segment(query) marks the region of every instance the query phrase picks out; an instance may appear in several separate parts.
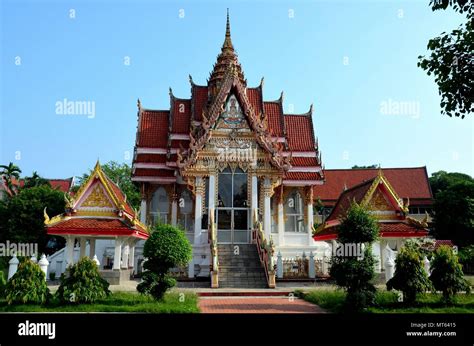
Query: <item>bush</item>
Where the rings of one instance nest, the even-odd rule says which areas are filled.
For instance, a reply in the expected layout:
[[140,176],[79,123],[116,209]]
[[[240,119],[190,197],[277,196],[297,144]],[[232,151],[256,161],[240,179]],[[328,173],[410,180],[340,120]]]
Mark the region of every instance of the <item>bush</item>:
[[61,275],[60,284],[56,294],[61,303],[92,303],[99,299],[105,298],[110,294],[109,287],[109,283],[101,277],[96,263],[91,259],[87,257],[84,257],[75,264],[68,267],[65,274]]
[[191,260],[192,248],[183,231],[170,225],[162,224],[156,226],[155,230],[145,242],[143,254],[147,260],[144,264],[145,271],[142,277],[142,282],[136,287],[140,293],[149,294],[157,300],[161,300],[168,289],[176,285],[176,281],[168,273],[171,268],[181,265],[185,265]]
[[403,301],[408,305],[416,302],[417,294],[426,292],[428,290],[432,290],[433,287],[424,269],[422,257],[416,244],[411,242],[407,242],[404,247],[402,247],[395,260],[396,267],[394,276],[386,284],[389,291],[393,289],[400,290],[403,294]]
[[5,276],[3,271],[0,271],[0,298],[3,298],[5,296],[6,282]]
[[362,258],[355,256],[332,256],[330,274],[335,280],[337,285],[343,287],[347,293],[345,303],[345,308],[349,310],[359,311],[374,303],[376,287],[371,283],[374,277],[374,267],[375,261],[372,254],[371,247],[371,243],[378,237],[378,226],[377,222],[368,210],[354,202],[350,207],[342,220],[338,230],[338,240],[344,244],[356,244],[361,247],[364,243],[365,246]]
[[435,255],[431,263],[432,272],[431,273],[430,279],[436,289],[443,292],[443,300],[447,303],[453,303],[456,293],[460,291],[470,291],[470,286],[469,281],[465,280],[461,266],[458,262],[457,256],[453,252],[452,247],[444,245],[438,248],[435,252]]
[[474,245],[470,245],[470,246],[462,248],[459,252],[458,257],[459,261],[463,267],[463,271],[466,273],[467,272],[474,272]]
[[8,304],[27,304],[25,303],[41,304],[46,303],[49,297],[49,290],[47,287],[45,279],[45,275],[38,265],[27,258],[25,258],[20,263],[17,271],[7,283],[5,292]]

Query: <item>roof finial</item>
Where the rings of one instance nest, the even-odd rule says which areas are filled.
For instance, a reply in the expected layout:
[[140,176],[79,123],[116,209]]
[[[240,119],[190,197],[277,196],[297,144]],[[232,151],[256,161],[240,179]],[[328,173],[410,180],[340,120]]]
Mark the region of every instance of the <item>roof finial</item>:
[[233,48],[232,41],[231,42],[230,24],[229,10],[227,7],[227,14],[226,29],[225,40],[223,46],[224,47],[226,47]]

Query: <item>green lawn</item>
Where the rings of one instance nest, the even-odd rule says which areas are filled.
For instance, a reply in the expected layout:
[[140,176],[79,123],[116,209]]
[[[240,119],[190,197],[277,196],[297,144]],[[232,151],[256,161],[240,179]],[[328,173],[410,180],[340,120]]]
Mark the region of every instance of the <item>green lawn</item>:
[[0,312],[135,312],[158,313],[198,313],[197,301],[198,301],[197,295],[190,293],[181,294],[176,292],[168,293],[165,296],[164,301],[160,302],[154,301],[152,298],[135,293],[116,292],[111,294],[107,299],[101,300],[93,304],[65,305],[59,305],[57,301],[52,301],[47,306],[33,305],[7,305],[6,300],[0,300]]
[[[376,298],[376,306],[368,308],[367,312],[372,313],[474,313],[474,294],[459,294],[456,303],[451,306],[447,306],[440,302],[441,294],[427,294],[419,297],[418,305],[413,307],[407,307],[397,301],[397,296],[394,292],[378,291]],[[309,302],[316,304],[329,311],[334,312],[342,312],[343,304],[345,297],[345,292],[338,290],[328,290],[298,291],[294,293]]]

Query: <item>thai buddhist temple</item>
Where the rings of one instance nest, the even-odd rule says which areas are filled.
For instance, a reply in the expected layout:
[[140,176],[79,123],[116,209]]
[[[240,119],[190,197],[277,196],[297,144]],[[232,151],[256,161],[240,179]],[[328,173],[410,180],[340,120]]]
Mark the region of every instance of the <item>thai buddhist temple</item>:
[[[123,193],[103,172],[98,163],[89,178],[68,202],[66,212],[51,219],[45,214],[48,233],[67,238],[67,247],[49,258],[56,273],[64,272],[66,265],[86,255],[97,258],[105,277],[112,275],[107,271],[121,271],[127,275],[141,273],[143,242],[148,236],[147,229],[164,222],[180,227],[194,248],[192,260],[181,272],[189,280],[210,280],[211,287],[275,287],[277,279],[299,275],[304,271],[293,263],[302,263],[301,258],[313,258],[320,263],[320,273],[327,274],[325,262],[337,243],[337,226],[352,201],[363,204],[377,217],[380,227],[380,240],[373,248],[381,270],[386,245],[395,252],[407,238],[427,236],[430,219],[425,214],[432,207],[433,200],[425,167],[369,169],[323,169],[318,141],[314,131],[312,105],[304,114],[285,114],[283,104],[283,92],[278,100],[265,101],[263,77],[259,85],[249,86],[232,42],[229,15],[227,17],[224,41],[206,83],[198,84],[190,77],[190,97],[178,97],[169,91],[169,108],[160,110],[147,108],[138,100],[138,121],[131,178],[139,187],[141,195],[140,212],[131,209]],[[275,273],[277,267],[287,270]],[[285,257],[294,260],[284,262]]]
[[[146,226],[139,221],[137,212],[132,209],[126,200],[126,196],[120,189],[102,170],[98,161],[88,179],[81,186],[74,197],[66,197],[66,209],[64,213],[50,218],[45,207],[45,224],[48,234],[64,237],[67,243],[61,254],[55,253],[54,257],[64,258],[65,263],[57,259],[52,269],[57,274],[63,273],[67,265],[75,263],[80,258],[87,256],[99,263],[102,275],[112,284],[119,284],[121,280],[129,280],[136,266],[135,255],[135,249],[137,242],[148,238],[148,231]],[[113,257],[108,259],[103,257],[104,247],[111,243],[114,245]],[[75,245],[78,245],[78,254],[74,256]],[[100,243],[97,250],[95,242]]]
[[338,227],[343,219],[352,203],[356,203],[367,208],[372,215],[377,219],[379,228],[379,240],[374,244],[373,248],[374,254],[378,262],[377,265],[379,271],[383,269],[384,250],[387,246],[394,251],[398,251],[406,239],[425,237],[428,235],[428,214],[421,220],[408,216],[409,210],[409,198],[405,199],[400,197],[380,168],[377,175],[378,176],[351,187],[341,193],[334,207],[327,218],[322,222],[315,232],[314,239],[318,241],[331,241],[336,242]]

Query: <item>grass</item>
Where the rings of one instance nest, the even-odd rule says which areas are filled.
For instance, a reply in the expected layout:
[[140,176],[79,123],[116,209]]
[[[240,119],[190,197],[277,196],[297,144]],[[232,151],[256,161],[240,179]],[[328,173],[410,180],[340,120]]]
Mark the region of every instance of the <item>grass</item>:
[[[382,291],[378,291],[376,297],[376,305],[367,309],[367,313],[474,313],[474,294],[460,294],[457,296],[456,303],[452,305],[446,305],[442,303],[440,294],[430,294],[420,295],[416,306],[407,306],[402,303],[398,302],[398,295],[394,292]],[[329,311],[338,313],[343,311],[344,301],[346,295],[344,291],[337,289],[335,290],[314,290],[306,292],[300,291],[294,293],[307,301],[316,304]]]
[[30,304],[20,305],[8,305],[5,300],[0,300],[0,312],[95,312],[123,312],[168,313],[198,313],[199,311],[197,304],[198,297],[192,293],[187,293],[169,292],[165,295],[164,300],[160,302],[154,300],[150,297],[136,293],[122,292],[115,292],[105,299],[92,304],[65,305],[61,305],[55,300],[51,301],[47,306]]

